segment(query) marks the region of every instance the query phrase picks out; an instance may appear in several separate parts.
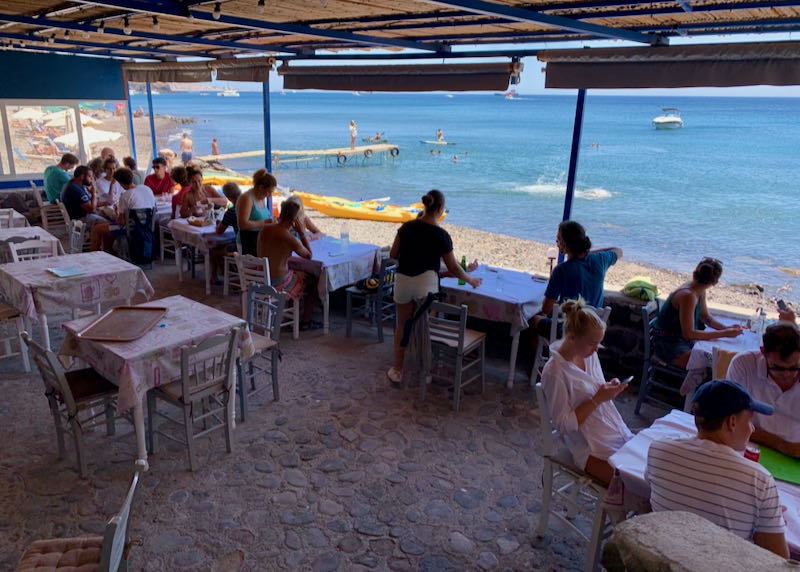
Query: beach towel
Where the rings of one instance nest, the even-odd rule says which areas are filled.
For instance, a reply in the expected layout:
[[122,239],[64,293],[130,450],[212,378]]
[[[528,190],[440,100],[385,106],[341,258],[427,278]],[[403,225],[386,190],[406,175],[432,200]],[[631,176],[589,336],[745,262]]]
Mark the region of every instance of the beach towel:
[[649,277],[641,276],[635,276],[623,287],[622,292],[627,296],[647,301],[655,300],[658,295],[658,288],[653,283]]

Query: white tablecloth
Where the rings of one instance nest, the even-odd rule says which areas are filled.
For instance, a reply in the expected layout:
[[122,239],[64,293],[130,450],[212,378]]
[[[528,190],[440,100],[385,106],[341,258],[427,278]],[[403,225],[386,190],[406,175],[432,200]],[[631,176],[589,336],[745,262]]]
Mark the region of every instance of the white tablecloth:
[[536,281],[528,274],[511,270],[495,269],[482,265],[470,275],[483,279],[482,284],[475,290],[469,284],[459,285],[457,278],[442,278],[441,288],[447,293],[447,303],[468,306],[470,316],[496,322],[511,323],[511,336],[528,327],[528,320],[541,309],[547,281]]
[[189,245],[193,247],[201,253],[206,254],[214,246],[235,240],[235,234],[232,227],[228,227],[222,235],[216,233],[216,225],[214,224],[202,227],[193,226],[188,224],[187,219],[178,218],[170,221],[168,224],[175,240],[182,244]]
[[[688,437],[696,434],[693,416],[682,411],[674,410],[667,415],[655,421],[652,426],[641,431],[622,448],[609,459],[610,464],[619,470],[626,488],[626,495],[630,493],[645,498],[649,498],[650,490],[644,476],[648,451],[651,443],[656,440]],[[781,502],[788,509],[783,513],[787,525],[786,532],[787,541],[793,554],[800,552],[800,486],[776,480]]]
[[[696,342],[693,347],[691,352],[689,361],[687,365],[687,369],[705,368],[711,365],[711,357],[714,346],[726,351],[732,351],[737,353],[758,350],[761,345],[761,336],[747,330],[735,338],[721,338],[713,340],[701,341]],[[741,321],[729,318],[716,318],[723,324],[728,325],[741,324]]]
[[310,242],[312,257],[311,261],[293,255],[288,262],[290,269],[303,271],[318,277],[318,292],[323,301],[329,293],[345,286],[351,285],[362,279],[367,278],[377,271],[379,264],[379,247],[375,245],[351,242],[346,250],[342,248],[341,240],[325,236],[317,240]]

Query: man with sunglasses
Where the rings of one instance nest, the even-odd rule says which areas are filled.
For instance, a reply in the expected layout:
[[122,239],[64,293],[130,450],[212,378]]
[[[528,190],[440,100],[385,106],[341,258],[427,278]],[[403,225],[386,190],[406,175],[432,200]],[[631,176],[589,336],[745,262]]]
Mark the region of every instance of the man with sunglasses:
[[158,156],[152,162],[153,173],[147,176],[143,183],[150,188],[156,196],[166,193],[171,196],[172,190],[175,185],[171,178],[167,168],[167,162],[164,157]]
[[765,402],[775,408],[775,414],[771,416],[756,414],[753,421],[756,428],[751,440],[793,457],[800,458],[800,382],[800,331],[796,325],[790,322],[782,321],[767,327],[764,334],[760,351],[742,353],[732,360],[727,373],[727,379],[738,382],[750,392],[755,399]]

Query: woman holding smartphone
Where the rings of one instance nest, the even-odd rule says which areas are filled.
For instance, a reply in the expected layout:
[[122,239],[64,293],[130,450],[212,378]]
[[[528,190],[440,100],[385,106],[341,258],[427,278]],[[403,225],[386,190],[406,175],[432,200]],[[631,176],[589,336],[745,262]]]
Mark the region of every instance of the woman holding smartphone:
[[541,378],[551,420],[560,433],[576,464],[598,480],[608,484],[613,476],[613,469],[607,460],[633,436],[612,401],[627,386],[616,378],[606,383],[597,353],[597,349],[605,334],[605,323],[591,308],[585,307],[583,298],[576,300],[570,300],[561,305],[561,312],[565,315],[564,338],[551,345],[551,356],[544,369]]

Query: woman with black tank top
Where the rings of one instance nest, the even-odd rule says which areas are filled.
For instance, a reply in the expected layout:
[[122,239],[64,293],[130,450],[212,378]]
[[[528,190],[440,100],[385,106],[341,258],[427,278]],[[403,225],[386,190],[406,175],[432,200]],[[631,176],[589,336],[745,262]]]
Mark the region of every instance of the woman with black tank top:
[[421,198],[424,205],[424,214],[415,220],[404,223],[398,231],[390,252],[390,257],[398,261],[394,290],[394,300],[396,304],[397,324],[394,341],[394,356],[393,367],[386,373],[392,383],[399,383],[402,379],[402,371],[405,349],[400,346],[405,323],[412,315],[414,311],[415,301],[425,298],[429,292],[439,292],[439,270],[442,259],[453,276],[463,280],[476,289],[480,284],[482,279],[470,277],[459,265],[454,255],[451,236],[437,224],[445,209],[444,194],[437,190],[431,190]]

